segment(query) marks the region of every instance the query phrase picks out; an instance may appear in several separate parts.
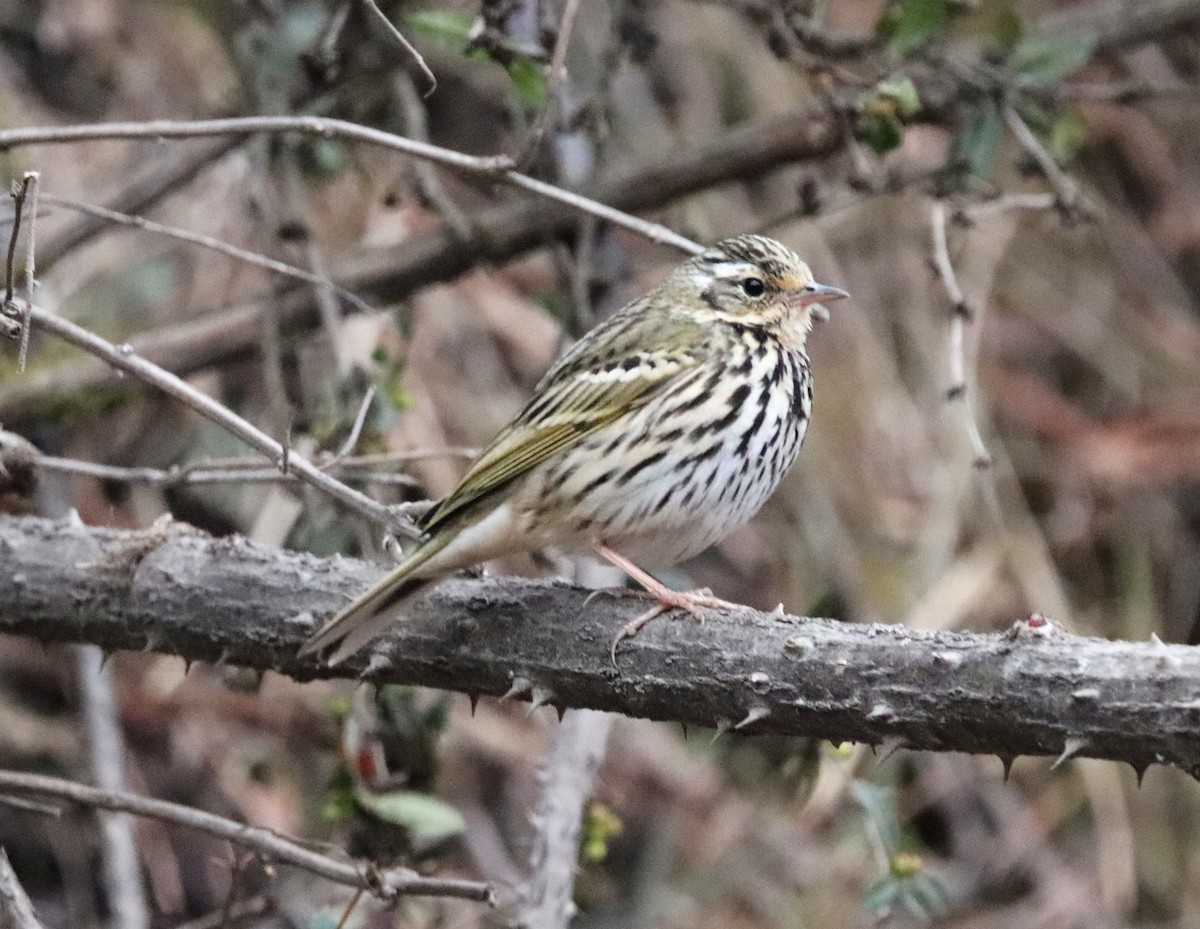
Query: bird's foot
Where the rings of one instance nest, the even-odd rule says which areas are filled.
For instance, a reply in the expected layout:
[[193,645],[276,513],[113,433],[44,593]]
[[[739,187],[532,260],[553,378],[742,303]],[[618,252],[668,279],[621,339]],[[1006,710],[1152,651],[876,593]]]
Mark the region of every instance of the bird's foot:
[[675,610],[682,610],[699,622],[703,623],[702,609],[738,610],[745,608],[741,605],[723,600],[712,595],[711,590],[706,588],[690,591],[676,591],[658,584],[658,589],[651,591],[658,601],[656,605],[623,626],[613,641],[610,648],[610,658],[615,668],[617,649],[621,641],[634,636],[647,624],[658,617]]

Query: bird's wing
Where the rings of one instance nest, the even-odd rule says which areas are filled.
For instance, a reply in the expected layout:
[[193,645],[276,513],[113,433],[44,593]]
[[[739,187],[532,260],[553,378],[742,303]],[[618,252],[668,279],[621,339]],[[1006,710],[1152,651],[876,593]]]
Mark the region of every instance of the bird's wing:
[[513,422],[500,433],[473,464],[455,490],[422,519],[422,528],[431,534],[467,508],[499,490],[589,434],[606,425],[670,387],[698,374],[703,354],[693,349],[643,351],[619,344],[627,340],[617,338],[601,360],[593,351],[580,351],[582,343],[574,347],[543,380],[529,403]]

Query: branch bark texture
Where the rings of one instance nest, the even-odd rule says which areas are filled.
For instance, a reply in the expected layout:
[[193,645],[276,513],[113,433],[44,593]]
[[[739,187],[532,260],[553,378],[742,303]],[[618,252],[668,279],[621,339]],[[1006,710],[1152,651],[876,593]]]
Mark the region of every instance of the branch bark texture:
[[857,625],[758,612],[708,613],[706,622],[659,620],[623,646],[615,669],[607,656],[612,635],[647,604],[642,596],[600,595],[585,603],[589,591],[560,582],[516,579],[451,579],[438,587],[387,638],[334,669],[295,655],[319,621],[376,577],[381,569],[362,562],[263,549],[237,538],[212,539],[185,528],[133,533],[4,516],[0,522],[0,630],[55,641],[89,641],[108,649],[149,649],[204,661],[220,660],[306,679],[341,676],[429,686],[477,694],[537,696],[538,701],[739,731],[784,733],[917,749],[1017,755],[1087,756],[1127,761],[1140,771],[1152,763],[1170,764],[1200,775],[1200,651],[1190,647],[1073,637],[1047,622],[1021,621],[1007,634],[921,632],[899,626]]

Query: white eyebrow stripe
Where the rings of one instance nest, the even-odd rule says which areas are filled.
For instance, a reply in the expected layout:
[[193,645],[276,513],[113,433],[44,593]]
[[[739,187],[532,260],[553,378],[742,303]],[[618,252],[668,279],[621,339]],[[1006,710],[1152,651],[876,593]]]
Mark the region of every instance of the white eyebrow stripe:
[[730,278],[747,274],[751,274],[758,273],[754,265],[747,262],[718,262],[707,265],[714,277],[726,277]]

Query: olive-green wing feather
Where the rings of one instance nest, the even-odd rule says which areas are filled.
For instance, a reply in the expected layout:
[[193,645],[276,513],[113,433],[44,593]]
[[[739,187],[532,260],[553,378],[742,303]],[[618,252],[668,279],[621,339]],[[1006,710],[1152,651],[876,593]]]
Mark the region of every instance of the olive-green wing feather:
[[698,372],[703,355],[696,345],[680,348],[653,350],[637,349],[638,321],[616,316],[573,347],[545,377],[520,415],[492,441],[472,466],[454,491],[423,518],[422,528],[432,533],[469,507],[502,488],[571,445]]

